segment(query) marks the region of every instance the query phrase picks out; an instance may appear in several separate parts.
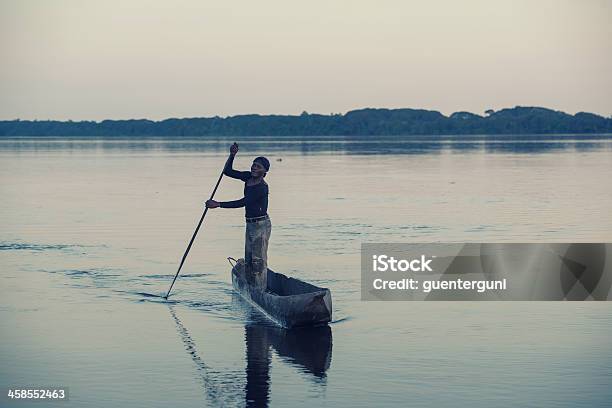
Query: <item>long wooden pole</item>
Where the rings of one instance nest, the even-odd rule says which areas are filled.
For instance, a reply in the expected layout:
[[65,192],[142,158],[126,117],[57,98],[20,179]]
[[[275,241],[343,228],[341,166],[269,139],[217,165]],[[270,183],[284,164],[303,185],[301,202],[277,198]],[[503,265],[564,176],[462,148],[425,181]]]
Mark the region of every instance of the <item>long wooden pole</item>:
[[[178,276],[184,263],[193,243],[200,228],[207,213],[208,209],[206,207],[194,232],[192,237],[186,250],[183,256],[175,276],[165,297],[163,298],[168,299],[169,295]],[[224,174],[225,168],[227,165],[227,160],[223,169],[218,179],[210,198],[212,200],[220,184],[222,178]]]

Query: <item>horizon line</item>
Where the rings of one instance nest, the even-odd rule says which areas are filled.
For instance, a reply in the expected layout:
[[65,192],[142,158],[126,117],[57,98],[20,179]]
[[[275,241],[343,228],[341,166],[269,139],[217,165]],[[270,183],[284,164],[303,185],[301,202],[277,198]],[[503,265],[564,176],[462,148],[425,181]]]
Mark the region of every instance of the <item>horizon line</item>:
[[0,122],[22,121],[41,122],[88,122],[101,123],[105,121],[148,121],[156,123],[171,120],[206,119],[229,119],[237,117],[255,116],[270,117],[299,117],[304,115],[329,116],[344,116],[352,112],[368,110],[378,110],[393,111],[406,110],[419,111],[436,112],[447,118],[458,113],[466,113],[477,116],[484,119],[490,116],[487,112],[495,113],[506,110],[521,108],[541,109],[560,113],[572,116],[582,113],[594,115],[607,119],[612,119],[612,114],[608,116],[596,113],[581,110],[573,114],[561,110],[549,108],[542,106],[532,106],[516,105],[513,107],[507,107],[496,110],[492,109],[488,109],[484,111],[484,115],[464,110],[459,110],[446,115],[439,110],[422,108],[404,107],[393,108],[379,107],[365,107],[348,110],[344,112],[317,113],[304,110],[298,114],[264,113],[241,113],[223,116],[218,115],[208,116],[187,116],[181,117],[175,116],[171,116],[161,119],[138,118],[118,119],[107,118],[98,120],[92,119],[23,119],[19,118],[7,119],[0,119]]

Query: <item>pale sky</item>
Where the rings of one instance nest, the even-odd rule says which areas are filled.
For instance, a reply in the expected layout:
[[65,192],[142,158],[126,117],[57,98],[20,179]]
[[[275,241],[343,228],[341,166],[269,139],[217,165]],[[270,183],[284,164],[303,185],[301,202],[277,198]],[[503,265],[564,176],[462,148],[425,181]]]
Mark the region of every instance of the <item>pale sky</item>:
[[169,0],[165,1],[107,0],[0,0],[0,119],[34,119],[81,120],[221,116],[250,113],[270,114],[337,113],[367,107],[436,109],[447,115],[460,109],[482,114],[483,110],[517,106],[543,106],[572,113],[586,111],[612,116],[612,0],[515,0],[341,1],[327,0],[279,1]]

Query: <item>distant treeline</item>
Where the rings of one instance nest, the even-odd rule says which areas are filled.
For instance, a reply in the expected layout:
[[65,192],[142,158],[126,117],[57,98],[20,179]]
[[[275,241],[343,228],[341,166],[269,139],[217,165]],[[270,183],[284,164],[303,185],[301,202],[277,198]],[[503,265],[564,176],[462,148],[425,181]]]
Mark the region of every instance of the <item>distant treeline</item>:
[[489,110],[482,116],[467,112],[457,112],[447,117],[439,112],[419,109],[361,109],[342,114],[321,115],[304,112],[300,116],[282,115],[242,115],[227,117],[168,119],[160,121],[143,120],[105,120],[100,122],[90,121],[36,121],[22,120],[0,121],[0,136],[207,136],[234,136],[285,135],[289,136],[332,135],[431,135],[478,134],[612,133],[612,119],[589,113],[581,112],[574,115],[539,107],[516,107],[497,111]]

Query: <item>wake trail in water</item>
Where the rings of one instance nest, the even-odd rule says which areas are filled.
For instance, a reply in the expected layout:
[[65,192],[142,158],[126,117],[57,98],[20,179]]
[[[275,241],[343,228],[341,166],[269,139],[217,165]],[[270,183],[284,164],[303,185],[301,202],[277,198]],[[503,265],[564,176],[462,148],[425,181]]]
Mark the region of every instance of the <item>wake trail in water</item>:
[[336,319],[329,323],[330,325],[332,324],[334,325],[340,323],[346,322],[354,319],[353,318],[352,316],[344,316],[346,317],[341,317],[343,318]]
[[[62,258],[64,262],[71,262],[70,267],[65,269],[31,268],[33,272],[41,272],[58,277],[52,281],[64,287],[82,291],[83,296],[99,299],[114,299],[143,304],[150,303],[182,306],[226,320],[256,322],[261,325],[267,321],[246,311],[244,307],[237,307],[234,298],[235,293],[230,283],[222,279],[220,274],[212,272],[194,272],[180,275],[181,288],[173,292],[168,300],[166,297],[167,289],[175,274],[152,270],[148,271],[138,264],[133,267],[145,269],[139,271],[124,267],[112,267],[101,265],[99,260],[111,259],[118,249],[111,249],[111,255],[106,251],[91,253],[92,257]],[[0,250],[68,251],[72,248],[81,246],[68,244],[46,245],[30,244],[0,241]],[[314,283],[324,286],[334,286],[339,280],[327,278],[328,279],[312,279]],[[350,319],[342,316],[331,323],[337,324]],[[49,264],[54,262],[50,259]]]
[[91,245],[69,244],[40,244],[32,243],[16,242],[12,242],[0,241],[0,251],[42,251],[67,250],[84,248],[105,247],[107,246],[103,245],[97,245],[95,246]]

